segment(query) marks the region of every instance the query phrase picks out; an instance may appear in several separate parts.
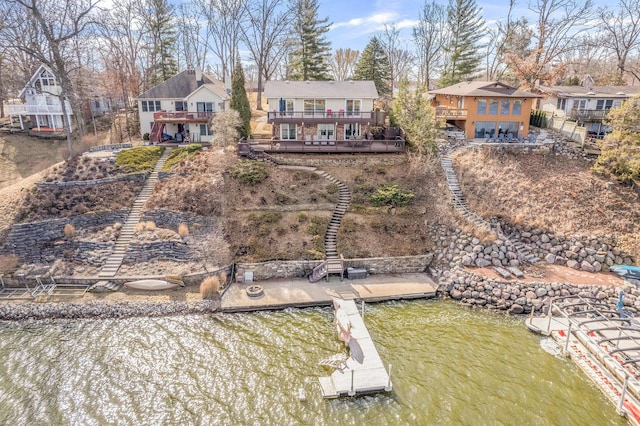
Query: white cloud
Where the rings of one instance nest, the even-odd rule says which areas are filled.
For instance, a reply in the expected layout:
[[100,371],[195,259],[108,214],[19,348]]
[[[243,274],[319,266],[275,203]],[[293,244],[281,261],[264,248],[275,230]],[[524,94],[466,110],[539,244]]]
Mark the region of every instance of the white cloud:
[[374,25],[376,26],[381,24],[390,23],[399,15],[395,12],[381,12],[366,16],[368,17],[355,18],[345,22],[340,22],[332,24],[332,29],[343,27],[358,27]]

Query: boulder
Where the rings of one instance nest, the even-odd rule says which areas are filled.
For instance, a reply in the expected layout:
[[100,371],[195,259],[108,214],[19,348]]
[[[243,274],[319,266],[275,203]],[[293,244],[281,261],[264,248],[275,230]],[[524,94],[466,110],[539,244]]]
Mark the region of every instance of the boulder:
[[541,287],[540,287],[535,290],[535,295],[539,298],[543,297],[547,295],[547,291],[545,288]]
[[549,264],[554,264],[556,259],[556,256],[553,254],[550,253],[545,256],[545,261]]
[[523,314],[524,312],[524,308],[522,305],[515,303],[514,304],[513,303],[508,311],[510,314]]
[[567,266],[573,269],[580,269],[580,265],[577,261],[573,259],[569,259],[568,261],[567,259]]
[[450,292],[450,295],[453,299],[457,300],[461,300],[462,298],[462,293],[458,290],[454,289]]
[[585,260],[580,264],[580,269],[587,272],[594,272],[594,268],[592,264],[591,264]]
[[486,267],[491,265],[492,263],[492,262],[486,259],[482,258],[478,258],[475,262],[477,267]]

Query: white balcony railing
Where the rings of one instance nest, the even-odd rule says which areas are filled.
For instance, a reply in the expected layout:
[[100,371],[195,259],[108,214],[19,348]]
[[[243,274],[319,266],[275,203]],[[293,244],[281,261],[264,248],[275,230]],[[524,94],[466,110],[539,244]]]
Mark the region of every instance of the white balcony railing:
[[[11,105],[5,105],[5,112],[9,115],[61,115],[63,111],[61,105],[46,105],[15,104]],[[67,102],[66,106],[67,114],[71,115],[72,111],[70,106]]]

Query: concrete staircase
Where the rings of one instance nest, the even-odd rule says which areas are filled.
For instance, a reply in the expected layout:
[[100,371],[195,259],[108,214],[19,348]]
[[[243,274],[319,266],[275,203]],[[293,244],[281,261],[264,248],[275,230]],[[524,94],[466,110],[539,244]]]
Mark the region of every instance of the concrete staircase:
[[[463,217],[475,225],[476,227],[490,231],[495,230],[498,237],[508,245],[512,245],[516,250],[520,261],[534,264],[541,260],[529,251],[527,247],[521,242],[517,240],[513,241],[501,232],[499,228],[494,229],[488,221],[470,210],[468,206],[453,167],[453,156],[455,150],[441,155],[440,161],[445,175],[447,184],[452,197],[451,199],[455,210],[461,213]],[[459,149],[465,149],[470,148],[467,146]]]
[[166,148],[163,154],[156,164],[152,172],[147,179],[143,188],[134,202],[130,212],[121,229],[113,251],[106,261],[98,275],[101,278],[111,278],[115,276],[122,263],[129,246],[130,242],[134,235],[136,226],[139,222],[142,216],[144,206],[146,202],[150,197],[158,180],[158,175],[165,163],[171,150],[170,148]]

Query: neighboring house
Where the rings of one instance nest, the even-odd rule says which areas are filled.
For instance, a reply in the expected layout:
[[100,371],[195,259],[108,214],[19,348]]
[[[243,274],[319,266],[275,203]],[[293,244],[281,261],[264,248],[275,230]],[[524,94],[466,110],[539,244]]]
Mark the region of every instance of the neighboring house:
[[609,130],[603,122],[607,117],[608,113],[611,108],[619,107],[623,101],[638,94],[639,86],[597,86],[588,84],[588,86],[547,86],[541,85],[537,88],[544,96],[540,108],[545,111],[550,112],[555,116],[564,117],[577,122],[577,124],[586,128],[589,135],[601,137]]
[[156,86],[137,97],[141,134],[149,133],[149,140],[153,143],[157,143],[170,137],[179,142],[183,141],[185,136],[189,133],[191,142],[211,142],[211,135],[209,121],[214,114],[228,108],[230,99],[229,92],[222,81],[215,80],[197,69],[184,71]]
[[[47,66],[41,65],[18,95],[25,103],[5,106],[6,112],[11,118],[18,117],[21,129],[24,129],[24,123],[25,119],[30,118],[32,129],[39,131],[60,131],[64,128],[62,108],[60,98],[58,97],[62,89],[54,75]],[[68,100],[65,100],[66,113],[70,118],[73,113]]]
[[377,124],[374,102],[379,96],[373,81],[268,81],[265,85],[264,96],[269,104],[268,122],[273,125],[273,135],[276,140],[287,141],[342,141],[363,139],[369,135],[370,127]]
[[527,138],[529,131],[529,122],[533,101],[541,96],[519,90],[499,82],[474,81],[460,83],[440,89],[430,91],[436,119],[461,128],[464,132],[467,139],[480,138],[497,138],[501,135]]

